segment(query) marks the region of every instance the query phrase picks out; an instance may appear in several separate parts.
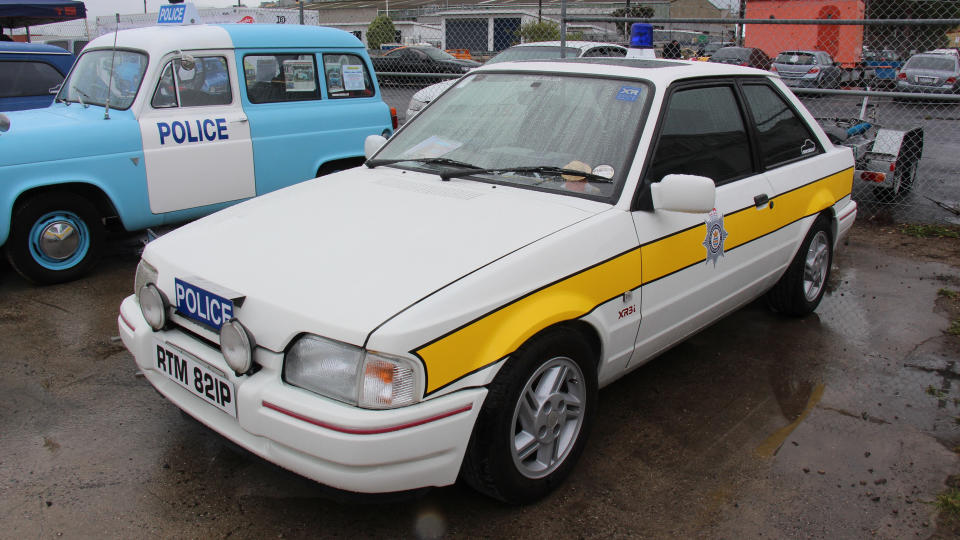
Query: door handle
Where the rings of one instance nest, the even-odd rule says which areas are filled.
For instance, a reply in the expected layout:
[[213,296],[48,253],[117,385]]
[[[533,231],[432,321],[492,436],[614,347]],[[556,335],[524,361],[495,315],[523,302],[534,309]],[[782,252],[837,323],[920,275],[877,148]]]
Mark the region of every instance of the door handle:
[[242,117],[235,120],[231,121],[231,123],[244,123],[248,122],[248,118],[246,117]]
[[756,208],[759,209],[768,204],[769,202],[769,207],[772,208],[774,204],[770,200],[768,194],[759,194],[754,197],[754,200]]

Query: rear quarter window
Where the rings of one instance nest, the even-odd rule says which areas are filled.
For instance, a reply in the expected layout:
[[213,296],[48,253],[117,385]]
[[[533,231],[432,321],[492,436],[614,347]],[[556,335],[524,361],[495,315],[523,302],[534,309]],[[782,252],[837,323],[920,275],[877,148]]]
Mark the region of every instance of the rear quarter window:
[[371,76],[362,58],[358,55],[334,53],[334,54],[323,54],[324,75],[328,96],[332,99],[367,97],[373,96],[375,92]]

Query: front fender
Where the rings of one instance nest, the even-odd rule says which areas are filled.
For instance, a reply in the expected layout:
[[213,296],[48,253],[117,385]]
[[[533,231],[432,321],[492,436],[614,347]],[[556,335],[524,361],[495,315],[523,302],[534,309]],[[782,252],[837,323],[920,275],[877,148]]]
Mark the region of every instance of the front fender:
[[0,222],[0,245],[4,244],[9,236],[14,205],[25,194],[39,188],[46,188],[69,184],[80,184],[90,186],[102,192],[117,212],[124,226],[131,230],[147,227],[158,219],[151,214],[149,209],[143,153],[138,151],[63,160],[7,166],[0,169]]

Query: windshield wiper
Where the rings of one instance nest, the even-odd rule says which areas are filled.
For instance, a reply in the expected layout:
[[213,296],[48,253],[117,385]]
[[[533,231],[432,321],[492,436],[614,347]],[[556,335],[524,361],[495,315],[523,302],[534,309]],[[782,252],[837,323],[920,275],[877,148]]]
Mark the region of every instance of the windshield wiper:
[[87,101],[91,99],[87,94],[80,89],[75,86],[72,86],[71,89],[75,91],[79,94],[78,98],[78,102],[85,108],[90,106],[85,102],[83,98],[87,98]]
[[525,166],[523,167],[513,167],[482,169],[467,169],[456,171],[446,172],[438,174],[442,180],[447,181],[452,178],[457,178],[467,176],[474,174],[499,174],[512,172],[517,173],[534,173],[552,175],[565,175],[579,177],[591,182],[604,183],[613,183],[612,179],[604,176],[573,169],[551,166]]
[[483,170],[481,167],[468,163],[441,157],[434,157],[430,158],[406,158],[369,160],[365,163],[368,168],[373,168],[384,165],[389,165],[404,162],[417,162],[427,164],[435,164],[452,166],[474,170]]

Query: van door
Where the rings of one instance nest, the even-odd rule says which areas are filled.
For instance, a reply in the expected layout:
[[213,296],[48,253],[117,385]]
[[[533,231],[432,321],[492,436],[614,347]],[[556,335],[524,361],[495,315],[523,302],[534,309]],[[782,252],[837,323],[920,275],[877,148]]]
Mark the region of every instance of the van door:
[[144,150],[150,208],[156,214],[255,197],[255,188],[252,149],[247,118],[242,108],[235,76],[236,68],[233,57],[225,52],[211,53],[197,53],[191,58],[173,58],[165,64],[149,102],[145,103],[139,121]]

